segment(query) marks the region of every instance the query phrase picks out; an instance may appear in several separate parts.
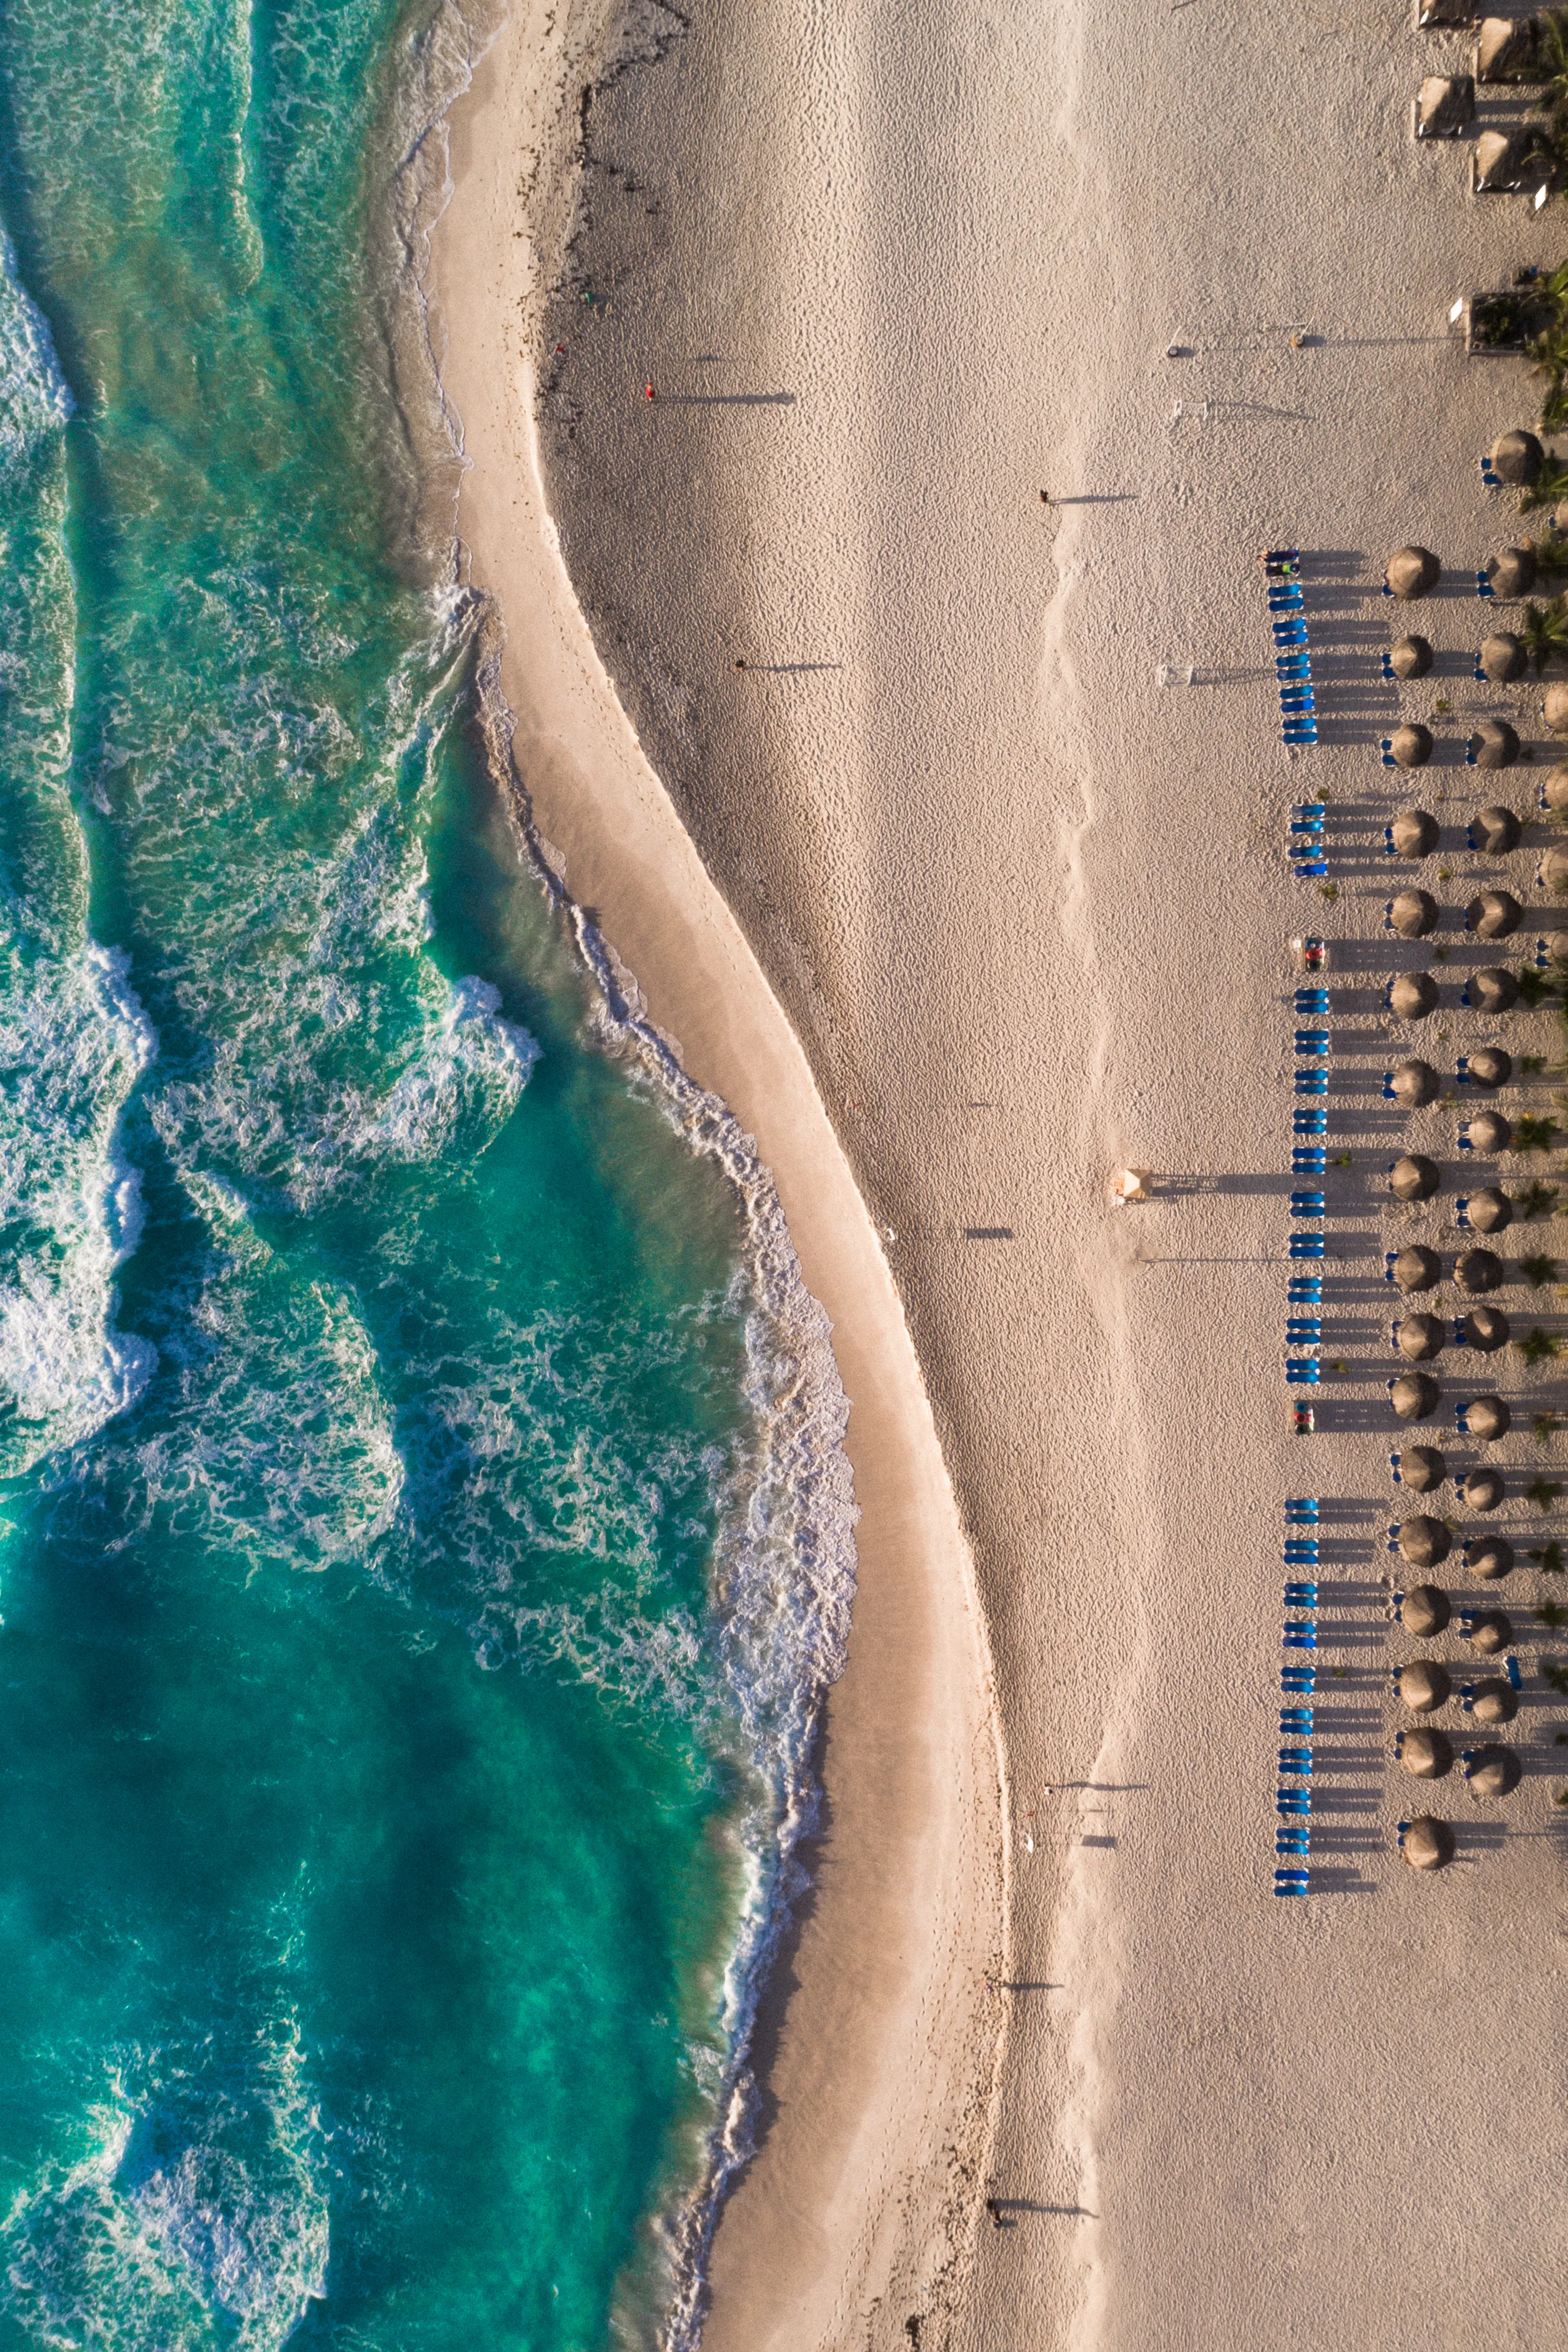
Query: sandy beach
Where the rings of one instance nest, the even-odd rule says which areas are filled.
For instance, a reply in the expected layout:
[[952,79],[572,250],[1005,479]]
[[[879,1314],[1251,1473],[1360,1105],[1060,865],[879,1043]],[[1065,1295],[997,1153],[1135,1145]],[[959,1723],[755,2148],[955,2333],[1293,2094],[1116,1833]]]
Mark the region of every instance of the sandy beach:
[[[1385,819],[1415,800],[1444,816],[1445,853],[1417,877],[1450,902],[1473,873],[1531,896],[1534,854],[1487,867],[1463,849],[1463,820],[1485,800],[1535,811],[1529,766],[1486,777],[1462,764],[1472,716],[1504,711],[1546,759],[1538,688],[1482,687],[1469,664],[1491,613],[1464,583],[1521,526],[1476,462],[1535,402],[1519,362],[1469,359],[1446,322],[1454,298],[1563,251],[1563,208],[1469,196],[1467,145],[1412,142],[1409,106],[1423,73],[1464,60],[1464,35],[1417,36],[1407,18],[1179,3],[1133,23],[1051,11],[916,9],[829,21],[809,8],[641,17],[614,33],[519,5],[452,119],[453,195],[434,246],[437,349],[468,458],[459,529],[504,621],[518,769],[541,830],[693,1075],[729,1101],[773,1170],[809,1282],[833,1318],[862,1519],[858,1615],[825,1746],[829,1816],[813,1895],[765,2035],[768,2126],[715,2242],[708,2350],[1224,2347],[1541,2345],[1563,2255],[1562,1878],[1551,1748],[1568,1715],[1527,1679],[1519,1792],[1486,1810],[1454,1779],[1424,1794],[1395,1764],[1387,1669],[1413,1645],[1389,1622],[1388,1247],[1411,1235],[1454,1248],[1455,1113],[1434,1107],[1412,1139],[1446,1163],[1443,1200],[1395,1213],[1375,1079],[1396,1051],[1381,981],[1424,960],[1383,934]],[[1294,932],[1333,939],[1336,1052],[1370,1081],[1330,1243],[1347,1370],[1314,1438],[1293,1440],[1284,1373]],[[1350,1667],[1336,1693],[1341,1829],[1309,1901],[1273,1899],[1283,1500],[1308,1494],[1334,1505]],[[1325,740],[1294,753],[1281,742],[1258,548],[1306,550]],[[1418,688],[1381,686],[1385,558],[1412,539],[1443,556],[1446,593],[1414,611],[1440,660]],[[1545,1585],[1523,1561],[1532,1377],[1510,1355],[1515,1431],[1497,1446],[1521,1561],[1502,1594],[1532,1674]],[[1342,836],[1336,898],[1293,879],[1282,853],[1289,804],[1327,793]],[[1481,1035],[1453,984],[1479,958],[1453,924],[1441,1024],[1402,1043],[1447,1064]],[[1395,1824],[1429,1803],[1460,1826],[1455,1864],[1427,1877],[1402,1866]],[[1377,742],[1399,715],[1432,717],[1440,753],[1416,779],[1385,770]],[[1123,1163],[1160,1171],[1158,1200],[1113,1212],[1106,1180]]]

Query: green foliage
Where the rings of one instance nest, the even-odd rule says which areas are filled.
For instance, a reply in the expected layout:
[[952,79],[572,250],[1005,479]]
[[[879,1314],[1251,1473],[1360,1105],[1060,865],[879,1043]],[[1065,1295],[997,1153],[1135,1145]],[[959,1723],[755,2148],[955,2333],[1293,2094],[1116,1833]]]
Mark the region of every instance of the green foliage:
[[1525,1490],[1526,1498],[1531,1502],[1543,1513],[1551,1511],[1564,1491],[1563,1484],[1538,1476]]
[[1538,1181],[1532,1182],[1513,1197],[1513,1204],[1521,1220],[1531,1221],[1553,1213],[1558,1196],[1557,1186]]
[[1544,1604],[1535,1612],[1539,1622],[1552,1631],[1558,1630],[1568,1624],[1568,1609],[1557,1602],[1552,1601]]
[[1536,1561],[1545,1574],[1559,1574],[1563,1572],[1564,1565],[1564,1553],[1562,1542],[1553,1538],[1540,1549],[1530,1550],[1528,1557]]
[[1533,1054],[1522,1055],[1521,1063],[1521,1073],[1528,1075],[1538,1075],[1543,1072],[1547,1066],[1547,1057],[1543,1055]]
[[1518,1343],[1525,1363],[1532,1368],[1555,1358],[1560,1352],[1560,1343],[1538,1326],[1533,1328],[1526,1338]]
[[1544,578],[1552,578],[1568,572],[1568,534],[1559,531],[1553,525],[1539,539],[1530,538],[1527,544],[1535,560],[1538,573]]
[[1568,465],[1552,454],[1549,456],[1536,482],[1524,492],[1521,504],[1523,512],[1557,505],[1568,497]]
[[1528,655],[1538,677],[1552,660],[1568,654],[1568,600],[1562,592],[1544,604],[1527,601],[1521,616],[1520,632]]
[[1544,1152],[1552,1149],[1560,1131],[1557,1122],[1549,1115],[1525,1115],[1515,1123],[1513,1137],[1513,1150],[1522,1153],[1540,1151]]
[[1530,1284],[1536,1288],[1545,1287],[1555,1280],[1558,1263],[1554,1257],[1542,1254],[1535,1254],[1520,1261],[1520,1271]]
[[1556,994],[1556,987],[1551,977],[1532,963],[1521,968],[1517,975],[1521,1001],[1532,1010]]
[[1549,1411],[1535,1415],[1531,1423],[1531,1432],[1538,1444],[1545,1444],[1550,1442],[1556,1433],[1558,1425],[1557,1416]]
[[1552,1689],[1564,1696],[1568,1696],[1568,1667],[1557,1662],[1542,1661],[1540,1670],[1542,1677]]

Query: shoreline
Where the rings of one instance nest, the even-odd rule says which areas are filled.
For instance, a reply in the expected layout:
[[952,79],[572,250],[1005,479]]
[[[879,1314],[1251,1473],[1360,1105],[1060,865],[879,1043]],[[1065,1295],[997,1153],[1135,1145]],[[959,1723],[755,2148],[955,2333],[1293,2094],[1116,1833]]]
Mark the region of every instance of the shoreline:
[[807,1288],[826,1312],[851,1416],[846,1442],[859,1512],[857,1586],[844,1674],[827,1692],[822,1729],[822,1819],[810,1836],[817,1869],[762,1995],[754,2036],[768,2055],[761,2144],[723,2206],[704,2340],[711,2346],[827,2340],[848,2295],[874,2304],[892,2287],[933,2312],[967,2261],[989,2123],[999,2030],[980,1987],[1003,1953],[1001,1757],[972,1568],[897,1292],[799,1042],[623,715],[569,581],[538,468],[529,336],[541,310],[530,239],[520,234],[513,158],[528,139],[543,147],[566,68],[540,9],[508,16],[448,117],[451,196],[432,236],[431,326],[444,396],[462,424],[465,464],[458,520],[475,585],[493,597],[505,635],[498,682],[513,724],[512,758],[547,862],[611,959],[612,980],[690,1082],[721,1097],[770,1172]]
[[[1413,2352],[1430,2336],[1530,2345],[1563,2231],[1549,2191],[1568,2109],[1538,2027],[1558,1943],[1555,1713],[1527,1656],[1520,1793],[1489,1811],[1453,1776],[1458,1860],[1431,1878],[1404,1868],[1396,1824],[1412,1805],[1390,1697],[1388,1344],[1379,1253],[1412,1222],[1386,1203],[1382,824],[1422,785],[1383,770],[1378,740],[1400,715],[1443,719],[1429,801],[1467,874],[1466,817],[1496,797],[1531,823],[1540,697],[1476,680],[1476,567],[1530,526],[1480,487],[1478,457],[1535,406],[1522,369],[1469,357],[1445,324],[1457,296],[1561,257],[1561,212],[1466,193],[1464,145],[1411,137],[1411,98],[1426,72],[1468,70],[1463,34],[1349,15],[1176,9],[1114,26],[1068,0],[1029,13],[946,0],[828,18],[801,0],[758,15],[722,0],[675,35],[657,9],[636,15],[582,115],[585,164],[563,298],[517,326],[540,355],[539,464],[580,609],[650,761],[789,1019],[891,1261],[974,1558],[1008,1768],[1005,2035],[984,2181],[958,2163],[931,2212],[968,2200],[971,2231],[925,2295],[874,2289],[855,2231],[742,2182],[715,2242],[708,2352],[1028,2352],[1368,2342]],[[1336,1229],[1333,1313],[1364,1391],[1301,1444],[1281,1375],[1291,1142],[1291,935],[1309,927],[1346,941],[1333,1050],[1359,1232]],[[1323,1686],[1309,1901],[1275,1901],[1281,1517],[1303,1489],[1333,1499],[1333,1667]],[[1257,553],[1285,542],[1308,551],[1322,744],[1282,744]],[[1430,684],[1385,683],[1382,566],[1410,540],[1442,556]],[[1301,887],[1282,855],[1289,804],[1322,794],[1354,836],[1335,900]],[[1463,731],[1508,709],[1529,745],[1515,772],[1469,772]],[[1515,1532],[1526,1528],[1532,1439],[1518,1426],[1501,1447]],[[1164,1179],[1149,1206],[1113,1213],[1108,1174],[1130,1163]],[[1430,1049],[1451,1068],[1474,1020],[1453,992]],[[1528,1653],[1544,1589],[1521,1565],[1508,1598]],[[923,2083],[966,2126],[957,2064]],[[1448,1112],[1433,1108],[1423,1149],[1458,1150]],[[1496,2150],[1537,2152],[1503,2188]],[[1514,1964],[1476,1980],[1500,1930]],[[836,2260],[844,2292],[811,2299]]]

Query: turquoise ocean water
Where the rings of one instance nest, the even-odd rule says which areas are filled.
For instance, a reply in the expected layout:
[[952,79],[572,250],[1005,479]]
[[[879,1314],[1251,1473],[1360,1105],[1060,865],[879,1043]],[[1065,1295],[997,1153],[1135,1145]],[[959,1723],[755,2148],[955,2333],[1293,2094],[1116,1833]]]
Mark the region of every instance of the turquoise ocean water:
[[419,315],[399,260],[397,184],[465,72],[461,28],[419,0],[9,0],[0,14],[0,2346],[150,2352],[328,2345],[379,2352],[691,2341],[716,2184],[747,2147],[748,2009],[810,1806],[810,1722],[842,1643],[852,1561],[837,1380],[767,1185],[719,1108],[694,1094],[593,981],[592,940],[539,884],[497,778],[482,613],[413,533],[414,466],[388,353]]

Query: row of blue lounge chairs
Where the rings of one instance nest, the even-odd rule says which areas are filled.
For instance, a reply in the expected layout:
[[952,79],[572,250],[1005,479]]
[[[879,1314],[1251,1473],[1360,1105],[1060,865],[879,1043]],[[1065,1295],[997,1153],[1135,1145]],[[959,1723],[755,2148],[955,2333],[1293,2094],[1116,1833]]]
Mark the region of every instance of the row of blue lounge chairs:
[[1308,632],[1304,614],[1304,594],[1301,581],[1299,551],[1292,549],[1267,550],[1263,559],[1283,740],[1291,745],[1315,745],[1318,737]]
[[1299,1784],[1312,1780],[1315,1667],[1300,1654],[1316,1649],[1315,1616],[1320,1601],[1317,1580],[1319,1503],[1315,1497],[1296,1497],[1286,1501],[1282,1553],[1287,1570],[1312,1570],[1311,1576],[1289,1576],[1283,1587],[1282,1645],[1291,1657],[1281,1668],[1277,1772],[1274,1892],[1277,1896],[1304,1896],[1310,1891],[1309,1863],[1312,1802],[1310,1790]]

